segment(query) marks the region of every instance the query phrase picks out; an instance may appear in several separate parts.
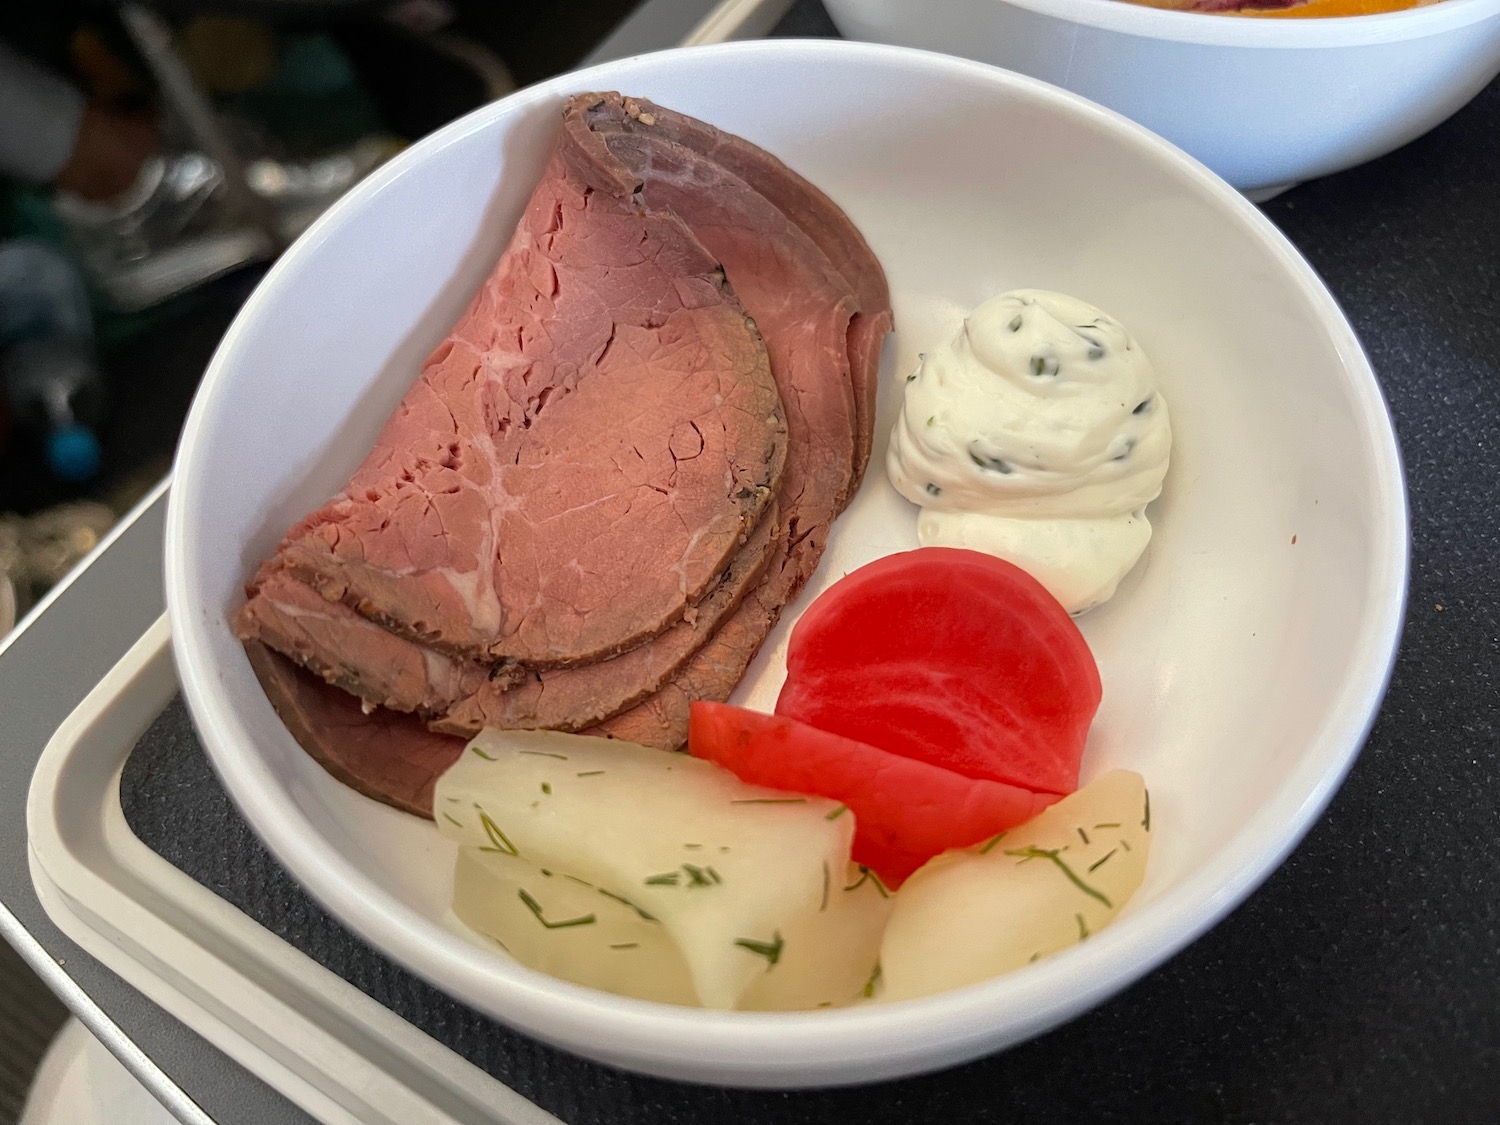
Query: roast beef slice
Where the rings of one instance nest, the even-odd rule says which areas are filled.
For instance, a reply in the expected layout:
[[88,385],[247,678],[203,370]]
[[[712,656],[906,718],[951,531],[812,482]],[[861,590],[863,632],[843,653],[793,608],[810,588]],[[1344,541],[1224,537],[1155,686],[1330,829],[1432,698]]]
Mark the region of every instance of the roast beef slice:
[[502,260],[385,427],[370,455],[338,496],[296,526],[278,551],[284,565],[312,587],[400,634],[460,656],[543,667],[595,659],[632,647],[678,620],[720,575],[769,502],[787,441],[786,426],[763,344],[710,254],[677,217],[584,183],[568,158],[565,135]]
[[447,711],[455,701],[464,699],[490,684],[493,667],[448,655],[390,632],[338,601],[331,601],[278,566],[264,567],[253,585],[249,600],[235,620],[240,639],[259,641],[336,686],[374,705],[431,716]]
[[484,728],[577,730],[609,718],[655,692],[688,661],[757,584],[769,560],[781,557],[779,535],[783,530],[773,508],[757,528],[743,549],[737,554],[717,586],[684,619],[642,645],[604,661],[528,673],[519,682],[489,681],[430,725],[448,733],[471,735]]
[[611,716],[653,692],[690,657],[762,576],[780,527],[773,505],[712,589],[678,623],[635,648],[605,660],[539,671],[499,663],[488,665],[457,658],[385,630],[338,601],[330,601],[277,566],[263,568],[236,623],[242,640],[261,642],[334,685],[377,707],[421,714],[436,731],[469,736],[483,728],[575,730]]
[[[809,235],[759,191],[700,152],[656,133],[649,110],[632,113],[625,100],[613,95],[576,97],[565,112],[565,127],[580,136],[579,148],[600,166],[619,165],[641,181],[640,194],[649,206],[673,209],[722,262],[741,300],[764,334],[787,417],[790,447],[778,497],[785,535],[762,580],[733,615],[656,694],[589,731],[667,748],[679,748],[686,740],[688,706],[693,699],[726,699],[786,604],[800,591],[821,557],[831,523],[858,482],[855,471],[856,447],[868,447],[874,413],[857,411],[849,326],[859,302],[852,286]],[[871,323],[888,324],[889,307],[881,308]],[[884,279],[865,286],[884,294]]]
[[861,480],[870,453],[882,344],[893,323],[889,290],[881,265],[852,221],[827,195],[763,149],[739,137],[649,101],[610,93],[596,96],[585,113],[591,129],[597,132],[616,131],[649,134],[694,150],[762,195],[817,245],[852,290],[859,305],[849,325],[849,355],[856,416],[853,480]]
[[[689,118],[612,94],[575,98],[566,115],[574,143],[561,146],[574,178],[597,191],[628,193],[638,187],[647,206],[657,207],[694,177],[705,177],[699,196],[714,192],[730,206],[683,208],[690,227],[724,263],[729,280],[756,293],[744,304],[784,362],[773,361],[773,373],[788,410],[787,471],[776,494],[782,508],[763,523],[769,548],[761,566],[739,569],[741,575],[763,574],[742,599],[726,597],[728,578],[701,600],[697,612],[647,644],[613,660],[524,677],[512,692],[488,682],[463,706],[492,723],[558,717],[546,710],[567,695],[578,705],[572,720],[628,698],[620,685],[648,681],[691,640],[695,644],[722,604],[723,622],[652,694],[589,731],[674,748],[685,742],[688,708],[694,698],[727,698],[784,606],[802,586],[821,554],[829,523],[858,481],[868,453],[880,343],[891,322],[887,289],[878,265],[853,226],[827,198],[758,148]],[[638,134],[655,126],[671,146],[609,143],[609,134]],[[387,763],[369,761],[355,787],[389,801],[369,779],[389,773]],[[656,646],[651,676],[614,678]],[[797,363],[797,344],[810,342],[823,362]],[[827,320],[813,332],[799,322],[809,307]],[[382,729],[403,717],[377,712],[364,721]],[[843,352],[828,344],[842,320]],[[731,578],[753,544],[746,544],[730,569]],[[771,277],[755,278],[755,271],[769,261]],[[818,459],[838,466],[834,472],[819,472]],[[448,763],[434,757],[432,779]],[[409,762],[414,756],[398,747],[396,757]],[[548,693],[548,677],[565,691]]]
[[429,731],[416,717],[383,710],[366,714],[358,699],[308,674],[283,657],[256,642],[246,642],[245,649],[258,678],[276,712],[300,746],[337,780],[368,796],[418,816],[433,817],[433,791],[436,780],[462,753],[465,740]]

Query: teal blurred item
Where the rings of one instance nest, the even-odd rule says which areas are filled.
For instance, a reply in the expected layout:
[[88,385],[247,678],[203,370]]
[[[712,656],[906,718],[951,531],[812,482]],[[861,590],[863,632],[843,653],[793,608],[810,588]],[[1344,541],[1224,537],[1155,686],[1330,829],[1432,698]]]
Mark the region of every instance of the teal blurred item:
[[49,465],[56,476],[69,482],[89,480],[97,473],[101,460],[101,451],[98,439],[90,428],[74,422],[53,430],[48,434],[46,447]]
[[75,266],[55,245],[39,239],[24,238],[0,243],[0,392],[18,423],[35,431],[42,440],[49,469],[54,476],[70,483],[90,480],[100,468],[100,445],[93,429],[103,412],[104,385],[95,354],[93,321],[87,292]]
[[287,155],[300,158],[320,155],[385,130],[374,105],[359,80],[346,53],[325,33],[287,36],[282,42],[277,68],[265,82],[255,89],[221,98],[221,102],[231,113],[259,120],[286,148]]

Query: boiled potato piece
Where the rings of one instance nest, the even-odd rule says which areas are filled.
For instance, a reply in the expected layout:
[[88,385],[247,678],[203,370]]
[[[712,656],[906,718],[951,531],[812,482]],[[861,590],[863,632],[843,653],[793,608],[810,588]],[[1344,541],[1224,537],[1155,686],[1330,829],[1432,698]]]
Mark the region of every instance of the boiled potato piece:
[[901,888],[881,946],[882,1000],[923,996],[995,977],[1084,940],[1107,925],[1142,882],[1149,851],[1151,825],[1148,793],[1140,774],[1122,770],[1106,773],[1021,826],[979,847],[944,853],[925,864]]
[[740,1009],[768,1011],[838,1006],[872,995],[867,986],[875,979],[879,942],[896,897],[875,877],[855,868],[848,883],[838,884],[839,870],[830,869],[830,883],[826,908],[804,911],[783,930],[784,946],[778,971],[759,974],[739,1002]]
[[[523,909],[455,900],[455,914],[504,944],[519,960],[559,976],[630,995],[659,999],[686,993],[705,1007],[809,1008],[857,999],[871,974],[890,902],[849,863],[854,817],[834,801],[749,786],[713,763],[629,743],[553,732],[484,732],[437,782],[434,805],[438,827],[446,835],[497,863],[482,881],[473,872],[456,882],[458,895],[496,887]],[[571,956],[591,959],[639,936],[603,942],[573,932],[601,926],[602,913],[555,881],[565,876],[580,890],[634,913],[643,930],[662,930],[686,969],[688,987],[661,977],[636,977],[571,962]],[[604,935],[615,936],[624,916],[612,911]],[[525,871],[503,859],[522,860],[534,867]],[[594,921],[558,924],[591,916]]]
[[649,922],[631,906],[599,894],[597,889],[518,857],[461,847],[455,870],[454,912],[469,928],[490,937],[511,956],[527,966],[582,985],[649,1000],[686,1005],[698,1003],[685,962],[663,925]]

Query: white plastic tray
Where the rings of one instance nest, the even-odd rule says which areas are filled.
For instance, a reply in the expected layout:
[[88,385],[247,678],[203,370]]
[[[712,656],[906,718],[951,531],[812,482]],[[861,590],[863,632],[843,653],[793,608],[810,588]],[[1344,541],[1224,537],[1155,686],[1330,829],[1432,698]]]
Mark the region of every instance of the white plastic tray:
[[39,899],[53,922],[87,952],[314,1117],[333,1125],[559,1125],[557,1120],[285,942],[151,851],[129,830],[119,797],[121,771],[134,745],[178,690],[165,615],[143,636],[58,729],[40,759],[30,787],[27,810],[30,870]]

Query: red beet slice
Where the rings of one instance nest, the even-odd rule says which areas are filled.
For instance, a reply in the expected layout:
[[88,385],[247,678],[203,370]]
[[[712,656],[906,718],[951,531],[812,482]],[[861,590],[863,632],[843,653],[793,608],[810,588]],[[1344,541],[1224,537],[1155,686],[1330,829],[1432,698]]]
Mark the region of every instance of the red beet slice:
[[717,763],[748,783],[842,801],[855,817],[854,860],[871,868],[893,889],[930,858],[950,849],[974,845],[1026,821],[1058,798],[993,781],[975,780],[789,719],[724,704],[699,701],[691,706],[689,748],[692,755]]
[[1075,790],[1087,732],[1101,700],[1100,676],[1086,641],[1064,609],[1037,581],[1016,566],[981,552],[946,548],[926,548],[885,557],[848,575],[817,599],[792,630],[787,656],[788,676],[777,703],[776,714],[971,778],[1000,782],[1046,793],[1065,794]]

